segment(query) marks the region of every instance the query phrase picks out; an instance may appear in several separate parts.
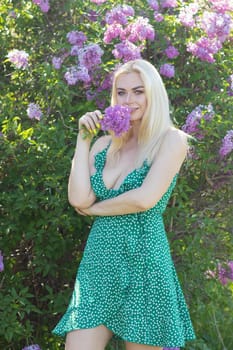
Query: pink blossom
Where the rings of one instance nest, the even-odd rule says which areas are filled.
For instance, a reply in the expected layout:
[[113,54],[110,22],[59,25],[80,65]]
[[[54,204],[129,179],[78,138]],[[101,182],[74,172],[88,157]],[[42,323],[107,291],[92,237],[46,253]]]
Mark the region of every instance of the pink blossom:
[[127,17],[132,16],[134,16],[134,10],[131,6],[125,5],[118,5],[118,6],[113,8],[112,10],[107,12],[106,14],[106,18],[105,19],[107,24],[119,23],[120,24],[125,25],[129,22],[128,21]]
[[20,50],[14,49],[10,51],[7,56],[10,62],[14,64],[16,68],[21,69],[21,68],[24,69],[28,66],[28,59],[29,55],[23,50]]
[[162,14],[158,12],[154,12],[154,18],[156,22],[161,22],[165,19],[164,18]]
[[205,119],[207,121],[211,121],[215,114],[212,104],[210,104],[206,106],[204,105],[198,105],[192,112],[188,114],[185,125],[183,125],[182,130],[188,133],[193,135],[198,139],[202,139],[204,136],[200,128],[201,119]]
[[59,70],[61,67],[63,61],[61,57],[57,57],[55,55],[52,59],[52,64],[55,69]]
[[217,13],[205,11],[203,14],[201,26],[202,28],[206,33],[210,39],[212,39],[216,37],[221,41],[219,42],[224,42],[229,35],[232,27],[232,23],[231,16],[227,14]]
[[178,18],[183,26],[189,27],[191,28],[195,26],[196,24],[194,17],[195,14],[197,14],[199,7],[197,2],[193,3],[192,3],[182,8],[178,16]]
[[159,9],[159,5],[157,0],[147,0],[148,5],[155,11],[158,11]]
[[163,64],[160,68],[160,74],[169,78],[170,78],[174,77],[175,73],[175,69],[173,65],[167,64]]
[[2,252],[0,250],[0,272],[4,271],[4,265]]
[[233,281],[233,261],[229,261],[223,268],[223,266],[220,262],[218,265],[218,277],[220,281],[223,285],[226,285],[229,281]]
[[50,7],[49,0],[32,0],[34,4],[38,5],[40,8],[42,12],[47,13],[49,11]]
[[131,42],[134,42],[146,40],[154,40],[155,34],[154,28],[149,23],[149,19],[147,18],[141,17],[137,17],[137,19],[133,22],[128,25],[125,30],[123,34],[124,35],[120,37],[123,39],[126,39]]
[[179,52],[174,46],[170,45],[170,47],[169,45],[165,51],[166,56],[170,59],[177,57],[179,54]]
[[42,116],[42,112],[38,104],[34,103],[30,103],[28,106],[27,110],[27,114],[30,119],[35,119],[40,121]]
[[98,44],[94,44],[92,43],[88,45],[87,45],[79,50],[78,54],[78,58],[81,66],[85,66],[88,69],[94,69],[92,68],[98,65],[101,64],[101,56],[102,56],[104,52],[103,51]]
[[123,32],[123,29],[121,24],[117,23],[113,23],[113,24],[107,26],[107,29],[104,34],[104,39],[103,39],[106,44],[108,44],[114,39],[121,36]]
[[72,31],[68,33],[67,34],[67,38],[70,44],[73,45],[77,45],[78,47],[82,47],[83,44],[87,39],[86,35],[83,32],[79,31]]
[[124,62],[126,62],[130,60],[135,60],[133,59],[141,58],[140,47],[138,47],[132,43],[126,40],[116,45],[115,44],[115,48],[112,52],[115,58],[119,59],[123,59]]
[[195,56],[199,58],[203,61],[207,61],[207,62],[211,63],[215,62],[213,55],[218,52],[221,48],[222,46],[221,42],[215,39],[211,39],[204,37],[202,37],[198,39],[196,43],[191,43],[191,42],[187,44],[187,51],[192,53]]
[[99,5],[104,3],[108,0],[90,0],[91,2],[96,4]]
[[232,0],[209,0],[209,3],[212,4],[213,9],[217,11],[219,13],[224,13],[229,11],[233,11],[233,4]]
[[233,74],[232,74],[228,77],[227,81],[228,85],[227,88],[227,92],[229,96],[233,96]]
[[230,153],[232,152],[233,148],[233,130],[229,130],[226,134],[222,141],[222,143],[221,147],[219,151],[219,153],[221,157],[222,158],[226,156]]
[[177,1],[175,0],[161,0],[161,4],[162,8],[173,8],[177,7]]

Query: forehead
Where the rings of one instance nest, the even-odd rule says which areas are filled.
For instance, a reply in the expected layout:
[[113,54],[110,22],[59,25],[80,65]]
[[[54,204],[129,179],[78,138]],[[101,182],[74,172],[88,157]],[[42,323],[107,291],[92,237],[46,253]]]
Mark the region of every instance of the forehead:
[[129,73],[122,73],[117,79],[116,84],[116,88],[121,88],[128,89],[139,86],[144,86],[144,84],[138,72],[131,72]]

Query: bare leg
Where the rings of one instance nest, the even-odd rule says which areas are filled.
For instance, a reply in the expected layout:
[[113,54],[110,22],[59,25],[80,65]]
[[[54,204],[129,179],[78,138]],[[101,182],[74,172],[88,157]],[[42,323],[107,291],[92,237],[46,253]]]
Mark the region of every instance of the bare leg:
[[159,347],[147,345],[140,344],[129,342],[125,342],[126,348],[126,350],[163,350],[163,347]]
[[65,350],[104,350],[107,344],[111,338],[113,334],[109,329],[102,325],[99,326],[94,328],[77,330],[72,331],[67,334],[66,341]]

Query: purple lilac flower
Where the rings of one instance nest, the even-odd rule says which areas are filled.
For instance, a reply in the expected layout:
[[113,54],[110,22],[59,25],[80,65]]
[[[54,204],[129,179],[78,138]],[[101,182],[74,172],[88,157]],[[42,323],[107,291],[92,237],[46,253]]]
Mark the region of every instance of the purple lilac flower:
[[63,60],[61,57],[57,57],[55,55],[52,59],[52,64],[55,69],[59,70],[61,67]]
[[107,29],[104,34],[104,39],[103,39],[106,44],[110,43],[112,40],[118,37],[121,37],[123,32],[123,29],[121,24],[117,23],[112,23],[114,24],[108,25]]
[[88,15],[88,19],[92,22],[94,22],[98,21],[98,18],[99,16],[97,12],[93,10],[89,10],[88,14],[86,15]]
[[233,74],[231,74],[227,80],[228,83],[227,92],[229,96],[233,96]]
[[96,4],[99,5],[106,2],[108,0],[91,0],[91,2]]
[[179,55],[179,51],[173,46],[171,45],[167,47],[165,51],[166,56],[170,59],[177,57]]
[[178,18],[183,26],[189,27],[191,28],[195,26],[196,24],[194,17],[194,16],[198,11],[199,7],[197,2],[193,3],[192,3],[187,6],[183,7],[180,12]]
[[80,48],[78,45],[74,45],[71,47],[70,54],[72,56],[78,56],[78,55]]
[[224,14],[205,11],[203,14],[201,26],[202,28],[210,39],[217,37],[220,42],[224,42],[226,40],[230,33],[232,26],[232,20],[230,15],[228,14]]
[[77,83],[78,79],[78,71],[77,67],[73,66],[71,67],[70,67],[64,75],[64,77],[66,80],[69,86],[70,85],[75,85]]
[[167,64],[163,64],[160,68],[160,74],[169,78],[170,78],[174,77],[175,73],[175,69],[173,65]]
[[115,44],[115,48],[112,52],[115,58],[119,59],[123,59],[124,63],[125,62],[136,59],[141,58],[141,52],[140,54],[141,48],[126,40],[116,45]]
[[78,55],[79,61],[81,66],[85,66],[87,69],[91,69],[95,66],[101,64],[101,56],[102,56],[104,52],[100,47],[98,44],[90,44],[80,49]]
[[128,25],[125,30],[123,36],[121,36],[121,39],[125,40],[127,38],[128,41],[133,42],[141,41],[146,40],[154,40],[155,34],[154,28],[153,28],[151,24],[149,24],[149,18],[139,17],[136,20]]
[[85,34],[83,32],[79,31],[72,31],[68,33],[67,34],[66,38],[67,36],[68,42],[72,45],[77,45],[78,47],[82,47],[84,42],[88,39],[87,38]]
[[13,10],[9,12],[8,15],[10,18],[14,18],[15,20],[17,17],[17,15],[15,11]]
[[177,347],[173,348],[175,347],[169,348],[165,347],[167,348],[163,348],[163,350],[179,350],[181,349]]
[[30,345],[23,348],[22,350],[41,350],[40,346],[37,344],[32,344],[34,345]]
[[101,128],[102,130],[107,131],[113,131],[115,135],[115,136],[119,137],[120,136],[124,133],[128,131],[130,127],[131,110],[128,106],[114,105],[116,106],[111,106],[105,109],[104,113],[104,117],[101,121],[100,119]]
[[134,16],[134,10],[131,6],[125,5],[119,5],[115,7],[110,11],[109,10],[106,14],[106,18],[105,19],[107,24],[120,23],[118,24],[126,25],[128,22],[127,16]]
[[162,8],[175,8],[177,5],[177,1],[175,0],[162,0],[161,3]]
[[226,134],[222,141],[222,145],[219,151],[219,153],[222,158],[229,154],[233,149],[233,130],[229,130]]
[[21,68],[23,69],[27,67],[28,65],[28,59],[29,55],[23,50],[20,50],[14,49],[10,51],[7,56],[10,62],[14,64],[16,68]]
[[32,103],[31,102],[28,106],[27,110],[27,114],[30,119],[33,119],[40,120],[42,116],[42,112],[38,104]]
[[155,11],[154,14],[154,18],[156,22],[162,22],[164,20],[164,16],[160,13]]
[[185,125],[183,125],[182,130],[190,134],[194,134],[197,139],[201,139],[204,137],[203,134],[199,128],[201,119],[206,119],[204,120],[209,121],[214,117],[215,113],[212,104],[210,104],[206,106],[204,105],[199,105],[189,114],[188,114]]
[[147,0],[148,5],[155,11],[158,11],[159,9],[159,4],[157,0]]
[[229,281],[233,281],[233,261],[229,261],[226,265],[226,267],[223,267],[222,264],[219,263],[218,266],[217,271],[218,269],[218,277],[220,281],[223,285],[226,285]]
[[215,10],[220,13],[224,13],[228,11],[233,11],[233,4],[232,0],[209,0],[209,3],[212,4],[214,10]]
[[38,5],[40,8],[42,12],[47,13],[49,11],[50,7],[49,0],[32,0],[34,4]]
[[188,43],[187,47],[187,51],[191,53],[195,56],[199,58],[203,61],[207,61],[207,62],[211,63],[215,62],[213,55],[217,53],[222,47],[222,45],[220,41],[215,39],[211,39],[204,37],[202,37],[198,39],[196,43]]
[[0,271],[1,273],[4,269],[4,265],[2,252],[0,250]]

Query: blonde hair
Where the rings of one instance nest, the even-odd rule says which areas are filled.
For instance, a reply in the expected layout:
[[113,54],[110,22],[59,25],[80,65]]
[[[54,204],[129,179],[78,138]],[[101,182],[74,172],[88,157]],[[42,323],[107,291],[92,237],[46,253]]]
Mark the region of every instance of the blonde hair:
[[[161,145],[164,136],[168,129],[174,126],[170,117],[168,96],[163,82],[158,72],[154,66],[146,60],[141,59],[137,59],[132,61],[129,61],[121,66],[115,73],[113,81],[111,103],[112,107],[117,104],[117,97],[116,84],[117,80],[120,75],[134,72],[138,72],[144,84],[145,93],[147,98],[147,107],[140,126],[138,137],[139,151],[136,164],[138,168],[146,158],[150,162],[153,160]],[[112,133],[112,143],[110,149],[110,154],[114,157],[118,152],[130,136],[130,131],[121,137],[115,137]]]

